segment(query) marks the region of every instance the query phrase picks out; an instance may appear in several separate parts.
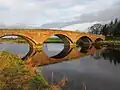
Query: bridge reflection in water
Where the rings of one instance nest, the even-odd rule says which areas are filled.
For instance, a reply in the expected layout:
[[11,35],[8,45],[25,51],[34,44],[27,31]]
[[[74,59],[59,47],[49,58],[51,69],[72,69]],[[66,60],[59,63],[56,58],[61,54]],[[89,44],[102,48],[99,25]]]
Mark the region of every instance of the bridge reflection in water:
[[[119,56],[120,52],[120,48],[119,50],[120,47],[116,46],[118,47],[104,47],[100,49],[95,49],[97,48],[93,47],[87,50],[87,47],[85,50],[85,47],[82,51],[80,47],[76,48],[78,47],[74,47],[71,52],[70,51],[71,55],[71,59],[67,58],[70,55],[63,57],[64,58],[66,57],[66,60],[64,59],[62,59],[64,61],[74,60],[76,60],[72,58],[80,58],[84,56],[88,56],[88,55],[93,57],[95,61],[96,60],[109,60],[110,62],[111,63],[116,65],[120,63],[120,54]],[[29,46],[26,42],[26,44],[22,43],[24,44],[19,43],[21,44],[15,43],[8,43],[10,42],[6,43],[6,41],[4,44],[4,42],[0,44],[0,50],[4,51],[3,50],[2,48],[4,48],[4,50],[10,51],[12,53],[17,55],[22,58],[23,57],[26,55],[29,50]],[[39,53],[41,53],[41,54],[40,58],[36,58],[40,61],[44,58],[45,59],[47,59],[52,60],[48,58],[52,58],[56,55],[60,53],[59,52],[63,49],[64,45],[63,43],[56,44],[52,43],[47,43],[49,44],[45,44],[43,47],[43,51],[42,49]],[[54,62],[56,63],[59,63],[60,62],[57,60],[58,58],[54,59],[57,61],[58,61],[58,62]],[[72,51],[73,51],[74,48],[74,51],[76,51],[75,55]],[[46,47],[47,45],[47,49]],[[61,58],[59,58],[60,60]],[[43,65],[45,65],[44,63]],[[46,65],[48,65],[47,63]],[[88,53],[85,53],[86,52]],[[61,62],[63,61],[60,61]]]
[[[60,63],[64,61],[74,60],[74,59],[86,56],[91,55],[92,55],[97,52],[95,51],[97,50],[94,46],[92,48],[88,49],[87,48],[87,52],[85,54],[83,49],[83,52],[80,52],[78,48],[76,47],[71,48],[69,53],[65,56],[64,55],[64,53],[62,53],[64,57],[61,58],[55,58],[47,56],[47,54],[42,50],[38,52],[36,52],[35,56],[30,59],[32,60],[28,61],[27,60],[27,64],[31,64],[33,66],[42,66],[51,64]],[[86,48],[85,50],[86,52]]]
[[[64,61],[75,60],[77,59],[75,58],[81,58],[89,55],[90,56],[94,57],[96,61],[97,60],[101,60],[101,58],[104,58],[104,60],[109,60],[111,64],[117,65],[115,64],[120,64],[120,58],[119,60],[120,56],[120,51],[119,49],[115,49],[114,47],[111,48],[107,47],[103,47],[100,49],[96,49],[96,47],[92,46],[92,47],[88,49],[89,48],[85,48],[81,51],[82,50],[76,47],[71,48],[71,50],[68,54],[68,55],[64,57],[62,58],[54,58],[47,56],[45,52],[42,50],[38,53],[35,55],[37,55],[36,58],[33,58],[32,65],[38,66],[42,66],[51,64],[60,63]],[[64,56],[64,53],[62,53],[63,55]]]

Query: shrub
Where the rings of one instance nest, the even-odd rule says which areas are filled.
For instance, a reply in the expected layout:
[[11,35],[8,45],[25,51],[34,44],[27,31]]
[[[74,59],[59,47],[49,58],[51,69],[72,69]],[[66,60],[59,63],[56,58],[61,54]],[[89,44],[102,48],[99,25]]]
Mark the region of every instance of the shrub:
[[[36,74],[35,76],[31,76],[30,71],[28,68],[25,68],[24,63],[25,62],[16,56],[8,52],[4,51],[0,51],[0,90],[46,90],[47,82],[40,74]],[[42,88],[45,87],[44,89]]]

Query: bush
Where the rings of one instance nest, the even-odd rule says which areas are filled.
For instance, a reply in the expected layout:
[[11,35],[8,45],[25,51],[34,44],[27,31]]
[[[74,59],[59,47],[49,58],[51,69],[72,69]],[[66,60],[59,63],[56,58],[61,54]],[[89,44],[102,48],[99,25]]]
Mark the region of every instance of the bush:
[[47,82],[45,80],[41,75],[37,74],[35,76],[31,76],[30,71],[28,68],[25,68],[24,63],[24,61],[10,53],[5,51],[0,51],[0,90],[46,90],[46,88],[43,89],[43,85],[44,87],[47,86]]

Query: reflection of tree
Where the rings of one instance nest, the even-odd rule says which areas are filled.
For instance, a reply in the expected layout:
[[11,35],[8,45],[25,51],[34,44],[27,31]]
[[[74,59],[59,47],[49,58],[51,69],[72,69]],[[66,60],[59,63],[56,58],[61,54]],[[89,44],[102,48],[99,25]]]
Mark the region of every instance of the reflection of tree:
[[83,53],[87,53],[88,51],[88,49],[86,48],[81,48],[80,52]]
[[84,37],[84,36],[80,38],[76,43],[78,48],[81,48],[80,52],[85,53],[87,53],[90,45],[90,41],[88,37]]
[[100,51],[98,51],[92,56],[96,59],[100,59],[101,58],[101,54]]
[[101,54],[105,60],[110,60],[110,62],[115,64],[116,66],[117,62],[119,65],[120,61],[120,50],[110,49],[105,49]]

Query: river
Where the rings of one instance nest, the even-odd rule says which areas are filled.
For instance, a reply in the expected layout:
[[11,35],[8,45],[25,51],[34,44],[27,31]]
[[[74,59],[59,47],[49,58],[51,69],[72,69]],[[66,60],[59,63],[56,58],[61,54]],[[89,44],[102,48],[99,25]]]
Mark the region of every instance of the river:
[[[112,53],[108,53],[110,54],[110,56],[107,54],[104,54],[109,51],[104,51],[106,52],[101,55],[98,53],[94,55],[91,56],[91,55],[79,58],[73,61],[64,62],[62,63],[45,66],[43,66],[43,68],[42,73],[49,82],[50,83],[56,83],[60,80],[61,80],[63,76],[66,76],[68,78],[68,82],[64,90],[81,90],[82,84],[84,82],[86,84],[87,90],[120,90],[120,64],[113,60],[117,60],[119,62],[120,53],[115,51],[112,51]],[[29,51],[29,46],[26,44],[19,44],[5,43],[1,43],[0,46],[0,50],[6,50],[11,51],[15,54],[19,55],[21,57]],[[63,44],[50,44],[46,47],[50,47],[49,51],[46,51],[45,47],[44,50],[48,55],[51,56],[57,53],[63,49]],[[52,72],[53,74],[53,79],[52,76]],[[104,56],[107,55],[109,56]],[[57,51],[54,51],[55,50]]]

